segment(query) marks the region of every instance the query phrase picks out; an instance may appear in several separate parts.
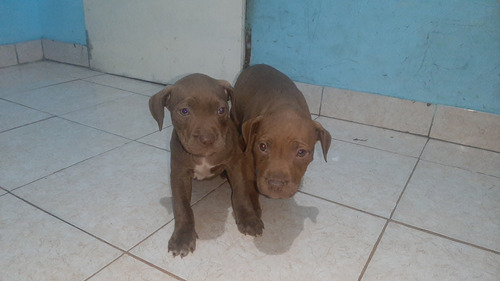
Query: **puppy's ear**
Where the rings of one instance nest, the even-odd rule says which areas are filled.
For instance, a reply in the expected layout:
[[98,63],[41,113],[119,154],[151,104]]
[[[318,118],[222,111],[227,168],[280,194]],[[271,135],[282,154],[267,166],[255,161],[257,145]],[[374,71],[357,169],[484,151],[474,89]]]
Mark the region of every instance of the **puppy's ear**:
[[242,136],[245,143],[245,150],[244,148],[245,153],[246,153],[251,150],[254,144],[257,131],[259,127],[260,123],[263,118],[262,115],[244,122],[241,129],[242,131]]
[[327,154],[331,144],[331,136],[329,132],[325,129],[323,127],[319,122],[313,121],[316,130],[317,138],[321,143],[321,145],[325,162],[327,162]]
[[218,80],[218,82],[224,89],[227,95],[227,100],[233,100],[233,91],[234,91],[232,86],[228,81],[224,80]]
[[169,85],[154,95],[149,99],[149,105],[150,111],[154,119],[157,121],[159,128],[160,132],[162,130],[164,115],[164,109],[167,105],[168,102],[170,98],[171,93],[173,89],[173,85]]

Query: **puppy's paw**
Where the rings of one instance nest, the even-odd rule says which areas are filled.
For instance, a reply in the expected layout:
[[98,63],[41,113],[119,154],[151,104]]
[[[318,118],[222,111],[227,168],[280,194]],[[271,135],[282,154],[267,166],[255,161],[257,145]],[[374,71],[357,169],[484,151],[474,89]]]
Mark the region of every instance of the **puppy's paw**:
[[193,253],[196,248],[196,240],[198,236],[194,230],[192,231],[179,232],[175,232],[170,239],[168,245],[168,252],[172,252],[173,256],[175,257],[179,255],[183,258],[189,254],[189,252]]
[[250,216],[240,217],[237,222],[237,225],[240,232],[246,235],[256,236],[262,236],[264,225],[261,219],[255,215]]

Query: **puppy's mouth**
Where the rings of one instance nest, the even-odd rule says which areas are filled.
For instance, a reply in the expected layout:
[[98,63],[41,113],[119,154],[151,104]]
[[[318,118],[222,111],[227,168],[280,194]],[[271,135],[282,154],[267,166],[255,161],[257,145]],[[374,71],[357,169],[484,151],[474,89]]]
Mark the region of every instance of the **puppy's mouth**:
[[213,137],[208,141],[202,137],[196,136],[191,136],[185,141],[181,140],[182,145],[187,152],[193,155],[201,157],[208,157],[220,152],[225,149],[225,141],[219,137]]
[[285,199],[290,198],[296,194],[299,188],[300,184],[293,183],[287,180],[264,177],[257,180],[257,188],[260,193],[265,196],[269,198],[276,199]]

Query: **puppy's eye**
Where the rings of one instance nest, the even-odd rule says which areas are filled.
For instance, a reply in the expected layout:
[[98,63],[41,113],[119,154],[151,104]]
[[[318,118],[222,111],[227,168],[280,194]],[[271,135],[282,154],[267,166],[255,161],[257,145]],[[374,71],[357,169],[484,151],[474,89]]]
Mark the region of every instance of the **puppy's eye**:
[[307,151],[303,149],[299,149],[297,152],[297,157],[301,158],[306,156],[307,155]]
[[225,114],[226,110],[226,108],[224,107],[220,107],[218,110],[218,114],[221,115]]
[[179,110],[179,113],[184,116],[189,115],[189,109],[187,108],[183,108]]
[[260,143],[259,146],[260,151],[265,152],[267,151],[267,145],[264,143]]

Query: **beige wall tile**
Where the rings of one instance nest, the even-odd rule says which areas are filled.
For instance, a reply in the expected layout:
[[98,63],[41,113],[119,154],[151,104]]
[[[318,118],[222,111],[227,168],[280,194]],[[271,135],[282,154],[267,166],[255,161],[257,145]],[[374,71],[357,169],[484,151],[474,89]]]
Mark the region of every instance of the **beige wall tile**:
[[437,109],[430,135],[433,138],[490,150],[496,151],[500,151],[500,115],[491,114],[452,107],[444,106],[438,106]]
[[61,42],[52,40],[42,40],[44,53],[46,59],[61,62],[77,65],[89,67],[89,63],[87,46]]
[[4,45],[0,46],[0,67],[3,67],[15,65],[19,62],[17,62],[17,57],[15,47],[14,45]]
[[39,61],[43,59],[44,58],[41,40],[36,40],[32,41],[29,41],[21,43],[15,45],[17,51],[19,62],[20,63],[25,63]]
[[323,101],[321,111],[321,115],[337,118],[390,129],[422,135],[428,135],[429,129],[431,124],[435,106],[423,103],[378,95],[331,88],[325,88],[323,94]]
[[297,87],[303,94],[308,104],[309,109],[311,114],[319,114],[322,96],[323,87],[315,85],[308,84],[297,82],[295,82],[295,83]]

